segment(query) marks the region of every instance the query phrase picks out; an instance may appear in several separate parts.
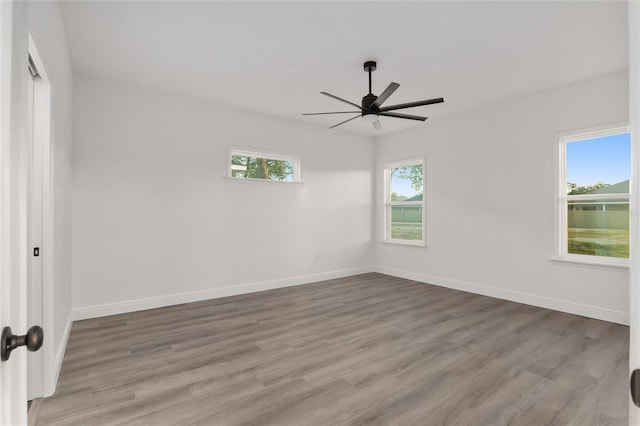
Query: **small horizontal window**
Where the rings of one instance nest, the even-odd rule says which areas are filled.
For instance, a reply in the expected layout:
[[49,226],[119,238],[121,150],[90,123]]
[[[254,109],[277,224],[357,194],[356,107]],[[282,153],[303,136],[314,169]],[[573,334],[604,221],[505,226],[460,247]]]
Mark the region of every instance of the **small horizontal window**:
[[300,162],[298,158],[291,156],[252,151],[231,149],[230,154],[228,176],[233,178],[246,179],[251,179],[286,182],[300,182]]

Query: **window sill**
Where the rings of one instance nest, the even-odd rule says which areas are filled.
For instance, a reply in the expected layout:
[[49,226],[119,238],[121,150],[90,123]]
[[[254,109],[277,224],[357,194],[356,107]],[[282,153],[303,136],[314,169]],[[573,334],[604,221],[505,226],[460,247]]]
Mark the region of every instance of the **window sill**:
[[601,260],[583,259],[577,258],[567,258],[558,257],[550,259],[551,263],[574,265],[578,266],[591,267],[603,269],[622,270],[629,270],[629,263],[615,262],[609,262]]
[[280,181],[264,179],[242,178],[238,178],[226,176],[222,178],[229,182],[239,182],[253,184],[263,184],[269,185],[273,184],[278,185],[301,185],[304,183],[301,181]]
[[414,242],[395,240],[381,240],[380,243],[382,244],[397,245],[404,246],[421,248],[425,248],[427,247],[425,243],[421,241],[419,242]]

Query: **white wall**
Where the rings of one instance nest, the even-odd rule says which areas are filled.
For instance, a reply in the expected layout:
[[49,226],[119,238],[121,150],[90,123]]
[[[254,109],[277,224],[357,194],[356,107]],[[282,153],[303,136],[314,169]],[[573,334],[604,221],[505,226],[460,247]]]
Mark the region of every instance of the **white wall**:
[[[228,295],[358,273],[375,268],[380,272],[622,323],[628,323],[628,270],[553,263],[555,253],[553,188],[557,133],[628,120],[627,72],[621,72],[465,113],[375,140],[375,154],[368,138],[114,83],[80,78],[75,81],[73,193],[73,303],[75,318],[85,318]],[[420,156],[427,156],[427,249],[375,243],[382,237],[382,174],[372,177],[372,164],[379,171],[384,162]],[[301,155],[304,185],[258,184],[225,180],[228,145]],[[376,204],[372,203],[374,182]]]
[[[61,364],[71,323],[71,186],[72,92],[73,86],[71,65],[58,2],[29,2],[29,27],[51,85],[51,140],[52,162],[50,171],[52,183],[51,194],[51,205],[53,217],[52,241],[49,246],[43,246],[43,256],[52,256],[50,281],[48,287],[44,289],[45,303],[45,344],[42,348],[45,352],[45,396],[53,393]],[[25,75],[28,69],[24,65]]]
[[409,131],[376,139],[376,181],[377,241],[382,240],[382,163],[426,155],[427,248],[418,248],[378,243],[374,246],[377,271],[431,283],[623,323],[628,323],[628,270],[589,267],[551,262],[555,254],[554,223],[554,163],[558,157],[556,133],[628,120],[628,92],[627,71],[614,74],[472,111],[440,121],[428,122]]
[[[80,79],[75,80],[73,190],[73,302],[75,318],[84,318],[300,283],[372,270],[373,246],[371,239],[372,220],[373,148],[368,138],[179,97],[96,80]],[[295,185],[226,181],[227,150],[230,145],[300,155],[303,184]]]

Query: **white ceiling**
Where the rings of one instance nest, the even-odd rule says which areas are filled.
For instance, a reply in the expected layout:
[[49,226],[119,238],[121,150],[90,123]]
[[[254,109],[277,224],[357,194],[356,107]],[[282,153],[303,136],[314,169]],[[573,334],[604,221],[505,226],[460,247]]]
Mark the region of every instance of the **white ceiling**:
[[517,2],[211,2],[160,1],[128,2],[62,1],[62,10],[75,75],[118,81],[193,97],[328,127],[351,116],[347,115],[303,117],[302,112],[349,111],[348,106],[319,94],[323,90],[359,104],[361,97],[367,93],[367,76],[362,67],[364,60],[378,60],[378,70],[373,73],[373,92],[378,95],[392,80],[402,85],[385,105],[444,96],[446,103],[398,111],[430,116],[426,123],[382,117],[383,131],[375,132],[370,124],[356,119],[338,129],[369,135],[380,135],[428,123],[461,111],[627,68],[627,2],[545,2],[539,1]]

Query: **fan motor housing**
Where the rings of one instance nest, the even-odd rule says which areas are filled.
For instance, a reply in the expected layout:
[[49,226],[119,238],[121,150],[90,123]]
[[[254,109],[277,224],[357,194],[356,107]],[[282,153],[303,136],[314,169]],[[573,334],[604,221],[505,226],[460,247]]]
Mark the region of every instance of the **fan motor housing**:
[[[375,112],[379,109],[376,107],[372,108],[372,104],[375,102],[378,97],[378,96],[371,94],[366,94],[362,99],[362,108],[363,110],[367,110],[367,112]],[[363,114],[364,116],[364,111]]]

